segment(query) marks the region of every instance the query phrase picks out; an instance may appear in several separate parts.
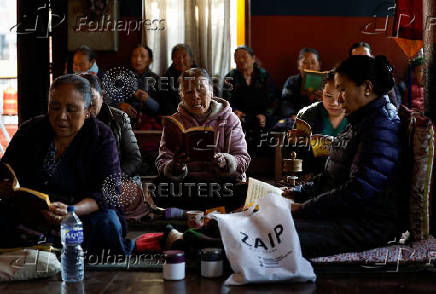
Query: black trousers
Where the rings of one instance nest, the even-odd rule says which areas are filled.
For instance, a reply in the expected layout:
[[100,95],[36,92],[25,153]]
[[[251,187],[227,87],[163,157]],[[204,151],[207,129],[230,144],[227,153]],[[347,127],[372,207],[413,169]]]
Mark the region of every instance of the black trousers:
[[[386,222],[348,219],[307,219],[295,218],[294,222],[299,238],[303,256],[308,259],[318,257],[329,256],[342,253],[351,252],[358,252],[374,248],[387,246],[389,242],[394,240],[397,235],[397,225],[393,222]],[[186,248],[193,248],[200,249],[206,247],[215,247],[222,248],[223,246],[219,233],[218,224],[214,221],[210,221],[207,226],[199,229],[190,229],[208,236],[208,239],[200,241],[194,238],[189,238],[192,234],[187,231],[184,236],[185,244]]]
[[337,219],[311,219],[295,218],[294,223],[299,236],[302,252],[304,257],[309,258],[324,256],[328,256],[348,252],[357,252],[367,250],[374,248],[387,246],[389,242],[394,240],[399,233],[395,222],[360,219],[345,218]]

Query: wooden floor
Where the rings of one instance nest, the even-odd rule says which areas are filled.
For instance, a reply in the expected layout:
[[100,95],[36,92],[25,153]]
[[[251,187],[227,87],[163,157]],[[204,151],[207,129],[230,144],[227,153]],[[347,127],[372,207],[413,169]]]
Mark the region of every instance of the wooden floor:
[[60,280],[60,275],[47,280],[0,283],[0,292],[5,294],[20,293],[38,294],[47,293],[178,293],[210,294],[215,293],[299,293],[303,294],[320,293],[324,294],[335,293],[368,293],[372,294],[381,293],[386,294],[391,293],[400,294],[405,293],[409,294],[422,293],[436,293],[436,273],[413,273],[401,274],[397,273],[381,275],[369,275],[355,274],[351,275],[325,274],[319,275],[317,283],[234,286],[223,286],[224,279],[209,279],[201,278],[198,273],[188,273],[186,279],[182,281],[163,281],[161,273],[135,272],[95,272],[87,271],[84,283],[64,285]]

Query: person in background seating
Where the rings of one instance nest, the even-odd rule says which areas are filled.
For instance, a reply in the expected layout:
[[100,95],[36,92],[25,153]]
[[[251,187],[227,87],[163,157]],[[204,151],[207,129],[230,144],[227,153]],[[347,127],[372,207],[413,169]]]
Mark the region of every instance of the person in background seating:
[[102,89],[98,78],[94,75],[86,73],[79,75],[89,81],[91,87],[92,99],[90,110],[96,117],[98,119],[110,127],[114,135],[119,153],[121,171],[130,177],[137,176],[138,169],[141,164],[141,156],[135,135],[132,130],[129,118],[126,113],[116,108],[110,106],[103,102],[102,93]]
[[349,56],[356,55],[366,55],[372,57],[373,57],[371,47],[369,43],[365,42],[357,42],[352,45],[349,50]]
[[116,141],[119,154],[121,170],[127,177],[123,185],[129,185],[130,189],[124,189],[123,197],[129,198],[129,201],[124,201],[123,209],[127,219],[134,218],[139,218],[147,213],[147,208],[143,200],[142,185],[141,179],[138,172],[142,162],[141,154],[137,142],[135,135],[133,132],[128,115],[119,109],[109,106],[103,102],[101,85],[97,77],[88,73],[79,75],[90,82],[92,97],[90,111],[95,115],[97,119],[103,122],[110,127],[114,135]]
[[304,70],[320,71],[320,56],[318,50],[311,48],[304,48],[299,51],[297,62],[299,74],[289,77],[286,81],[283,87],[279,110],[279,114],[280,118],[286,118],[290,117],[295,118],[299,110],[321,99],[321,91],[317,91],[309,92],[302,89],[302,83],[305,75]]
[[100,70],[96,62],[96,55],[94,51],[86,45],[83,45],[76,49],[73,56],[73,72],[77,74],[80,73],[88,72],[92,73],[96,75],[101,79],[103,74]]
[[160,111],[161,115],[171,115],[177,111],[178,105],[180,101],[179,90],[178,92],[179,84],[178,79],[182,72],[186,71],[190,68],[195,67],[194,62],[194,57],[191,49],[189,45],[185,44],[177,44],[172,48],[171,55],[172,63],[162,77],[162,85],[160,91],[161,91],[162,103]]
[[420,112],[424,112],[424,75],[423,60],[422,56],[419,56],[413,59],[411,64],[412,68],[412,75],[411,96],[411,100],[409,103],[409,89],[406,89],[404,94],[403,103],[409,107],[414,109]]
[[258,149],[261,136],[261,133],[268,131],[273,124],[273,116],[276,105],[276,96],[275,89],[271,75],[263,68],[259,67],[256,63],[256,59],[254,51],[250,48],[246,46],[240,46],[235,51],[234,56],[236,67],[225,76],[223,90],[223,98],[229,102],[235,114],[238,116],[242,123],[248,145],[248,149],[250,153],[255,153]]
[[150,48],[139,43],[131,52],[131,63],[137,82],[138,88],[132,96],[120,103],[118,107],[129,115],[129,116],[134,122],[134,128],[146,130],[149,129],[161,129],[160,122],[158,115],[160,106],[159,81],[160,77],[148,68],[153,60],[153,53]]

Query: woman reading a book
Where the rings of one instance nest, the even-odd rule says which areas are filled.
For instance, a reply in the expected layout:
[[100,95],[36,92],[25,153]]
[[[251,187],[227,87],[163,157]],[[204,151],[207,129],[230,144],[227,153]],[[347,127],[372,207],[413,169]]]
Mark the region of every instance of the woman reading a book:
[[310,48],[304,48],[299,51],[297,63],[299,74],[291,76],[286,80],[282,90],[282,96],[280,102],[279,113],[278,115],[282,118],[295,117],[300,109],[311,104],[312,103],[320,100],[321,92],[320,90],[312,91],[305,90],[302,85],[305,74],[305,70],[319,71],[321,62],[319,53],[316,49]]
[[[51,203],[48,210],[41,211],[47,224],[52,224],[54,229],[59,229],[61,222],[67,214],[67,205],[74,205],[77,214],[83,222],[85,239],[83,245],[88,252],[95,252],[105,249],[110,249],[112,253],[131,254],[135,244],[130,240],[125,239],[126,227],[122,212],[114,208],[107,197],[115,197],[119,195],[103,195],[102,188],[105,179],[118,176],[120,172],[119,159],[115,140],[110,128],[90,115],[91,93],[90,85],[87,80],[77,75],[65,75],[56,79],[52,84],[49,91],[49,107],[48,114],[36,117],[22,124],[10,143],[1,161],[9,164],[13,169],[21,186],[49,194]],[[17,225],[21,224],[26,215],[23,216],[22,208],[13,209],[13,196],[7,202],[1,201],[1,231],[7,230],[11,241]],[[10,176],[2,173],[3,178]],[[6,222],[8,227],[3,227]]]
[[[163,207],[174,206],[182,208],[194,208],[198,209],[207,208],[233,203],[235,208],[243,203],[243,199],[238,203],[235,195],[230,195],[233,184],[247,180],[245,173],[248,167],[250,159],[240,121],[229,105],[228,101],[213,96],[212,83],[208,74],[204,69],[192,68],[183,72],[179,79],[179,92],[181,99],[176,113],[172,115],[170,119],[164,121],[164,127],[160,145],[159,155],[155,162],[161,177],[160,182],[167,181],[194,184],[187,193],[182,193],[182,197],[176,197],[175,189],[169,186],[169,195],[155,194],[155,201],[157,205]],[[206,183],[204,188],[198,187],[197,183]],[[188,184],[181,187],[188,188]],[[177,190],[181,185],[176,185]],[[178,139],[180,133],[182,139]],[[188,197],[189,193],[193,197]]]
[[[309,106],[305,107],[298,112],[297,117],[307,122],[310,126],[313,134],[318,134],[336,137],[345,127],[347,123],[347,119],[345,117],[345,111],[338,101],[339,97],[339,91],[335,88],[334,79],[334,71],[329,71],[323,82],[322,101],[313,103]],[[304,157],[304,172],[316,174],[322,172],[326,160],[326,156],[322,157],[314,158],[312,151],[308,151],[304,155],[298,154],[300,158]],[[286,151],[285,154],[290,154],[290,151]]]
[[401,184],[401,152],[399,131],[400,123],[397,110],[386,95],[394,83],[391,66],[385,56],[351,56],[340,64],[336,70],[334,78],[335,86],[339,91],[339,102],[346,112],[348,123],[344,131],[335,138],[324,170],[321,176],[312,182],[294,189],[290,192],[296,202],[291,206],[304,257],[325,256],[346,252],[354,252],[384,246],[402,232],[404,228],[400,214],[402,207],[401,191],[405,189]]

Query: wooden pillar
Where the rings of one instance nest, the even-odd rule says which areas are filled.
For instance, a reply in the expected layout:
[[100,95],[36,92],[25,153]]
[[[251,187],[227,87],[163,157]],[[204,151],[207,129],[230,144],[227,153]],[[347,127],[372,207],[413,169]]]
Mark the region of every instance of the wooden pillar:
[[[424,36],[423,34],[424,46],[424,75],[425,85],[424,83],[425,91],[424,101],[425,107],[425,112],[426,116],[430,117],[435,124],[436,122],[436,63],[435,59],[436,49],[435,42],[436,44],[436,4],[434,0],[423,0]],[[433,190],[432,201],[430,209],[431,216],[430,226],[430,230],[433,235],[436,236],[436,200],[434,193],[436,186],[436,182],[433,180]],[[436,179],[436,168],[433,166],[433,179]]]
[[425,107],[425,114],[433,120],[433,122],[436,122],[436,62],[435,58],[436,50],[436,2],[433,0],[423,0],[424,35],[424,66],[425,88],[425,95],[424,99]]
[[47,113],[49,79],[49,40],[47,36],[48,18],[48,0],[37,0],[33,1],[17,0],[17,25],[15,29],[17,32],[17,59],[18,81],[18,104],[19,124],[35,115]]

